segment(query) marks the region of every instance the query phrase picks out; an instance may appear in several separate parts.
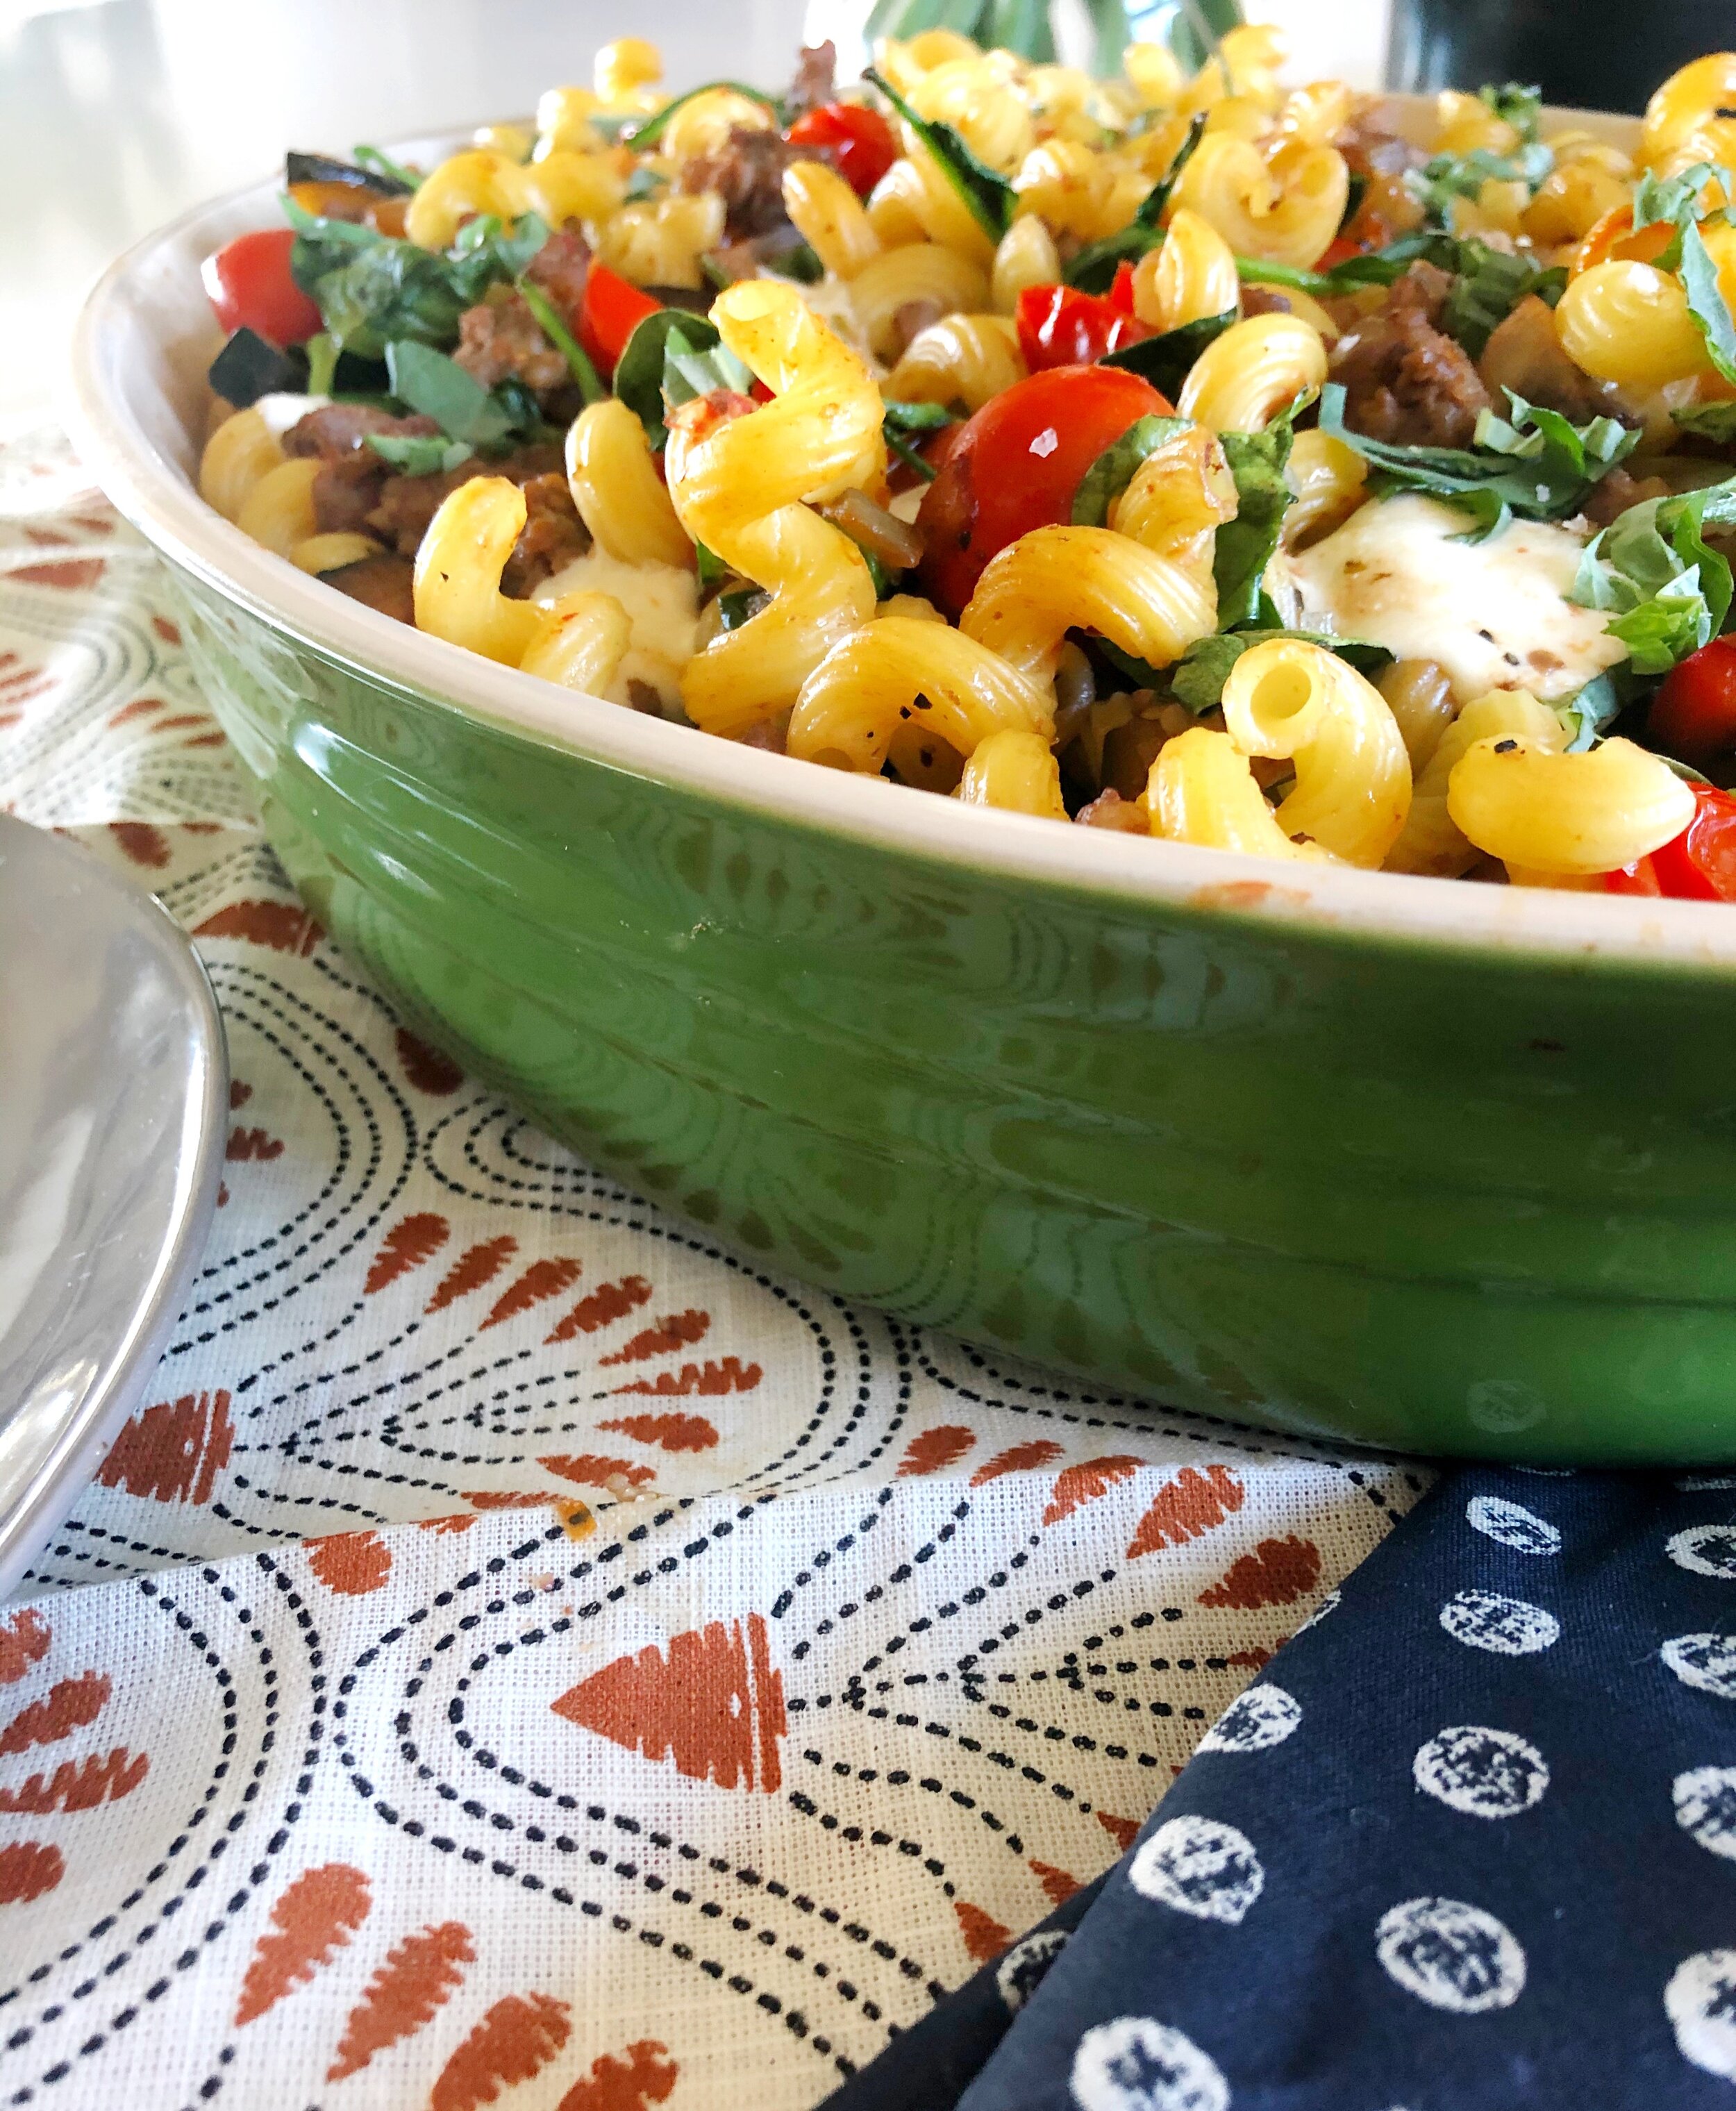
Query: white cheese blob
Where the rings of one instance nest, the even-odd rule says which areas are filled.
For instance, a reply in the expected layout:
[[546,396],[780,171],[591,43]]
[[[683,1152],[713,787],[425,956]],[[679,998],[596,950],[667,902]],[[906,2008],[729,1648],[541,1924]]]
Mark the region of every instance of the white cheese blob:
[[1434,660],[1445,670],[1461,704],[1494,689],[1524,689],[1544,701],[1559,701],[1627,656],[1625,647],[1606,633],[1606,615],[1566,601],[1584,547],[1578,538],[1554,524],[1516,520],[1479,543],[1464,541],[1468,516],[1431,498],[1407,494],[1364,504],[1336,531],[1296,556],[1278,557],[1267,570],[1267,587],[1295,626],[1378,642],[1399,657]]
[[631,624],[632,642],[613,680],[602,692],[607,701],[623,705],[633,702],[628,684],[635,681],[650,685],[666,707],[679,705],[679,675],[696,649],[698,592],[695,574],[686,568],[652,562],[636,565],[613,557],[596,544],[590,551],[550,578],[532,597],[538,604],[546,606],[570,593],[597,591],[611,595],[623,606]]

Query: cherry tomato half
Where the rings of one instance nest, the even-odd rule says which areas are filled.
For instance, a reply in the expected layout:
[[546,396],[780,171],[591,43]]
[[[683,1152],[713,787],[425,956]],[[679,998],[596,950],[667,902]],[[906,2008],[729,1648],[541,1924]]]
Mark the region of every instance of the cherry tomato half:
[[280,347],[303,342],[323,329],[322,316],[316,302],[294,283],[290,269],[290,255],[297,236],[291,228],[254,230],[238,237],[206,260],[202,267],[202,282],[218,320],[227,334],[245,326]]
[[1736,747],[1736,636],[1723,636],[1687,656],[1667,675],[1652,699],[1647,722],[1647,735],[1670,753],[1693,762]]
[[926,549],[920,569],[923,591],[955,620],[970,598],[985,566],[999,551],[1036,526],[1068,521],[1079,483],[1097,456],[1143,415],[1170,414],[1172,406],[1152,384],[1125,370],[1076,364],[1034,373],[996,396],[962,426],[925,496],[916,522]]
[[1016,319],[1020,347],[1027,366],[1033,372],[1067,365],[1088,364],[1122,346],[1152,335],[1152,330],[1116,302],[1115,296],[1096,296],[1061,284],[1028,288],[1018,296]]
[[805,113],[791,125],[785,135],[790,144],[800,148],[829,149],[831,161],[858,196],[866,197],[898,158],[900,147],[888,120],[876,111],[858,105],[832,102]]
[[576,330],[582,347],[605,379],[611,375],[634,329],[646,316],[657,311],[661,303],[594,259],[589,266]]
[[1616,893],[1736,902],[1736,795],[1711,785],[1694,785],[1695,815],[1681,835],[1634,865],[1603,875],[1605,890]]

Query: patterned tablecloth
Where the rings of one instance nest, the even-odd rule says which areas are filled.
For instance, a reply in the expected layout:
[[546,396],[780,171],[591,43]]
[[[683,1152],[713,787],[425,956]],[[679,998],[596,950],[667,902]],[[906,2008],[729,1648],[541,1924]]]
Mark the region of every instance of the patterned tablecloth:
[[1214,1717],[1420,1491],[1415,1469],[1090,1391],[770,1275],[593,1172],[412,1037],[289,892],[180,650],[169,583],[50,432],[0,447],[0,803],[143,878],[195,936],[223,1004],[234,1081],[225,1186],[194,1296],[143,1405],[33,1573],[36,1601],[0,1609],[0,2103],[174,2111],[214,2099],[269,2106],[585,2111],[813,2106],[944,1991],[1116,1856]]

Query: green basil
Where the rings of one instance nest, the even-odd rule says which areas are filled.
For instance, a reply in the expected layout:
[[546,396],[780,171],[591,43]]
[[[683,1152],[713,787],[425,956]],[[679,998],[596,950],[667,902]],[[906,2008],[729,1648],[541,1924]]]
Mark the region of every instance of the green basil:
[[669,409],[720,390],[750,393],[754,378],[750,369],[722,343],[715,326],[703,319],[681,311],[679,325],[668,331],[665,339],[662,397]]
[[1263,594],[1264,572],[1278,547],[1284,518],[1293,497],[1283,475],[1293,440],[1293,420],[1313,400],[1305,393],[1259,434],[1226,432],[1218,436],[1237,486],[1238,509],[1234,518],[1219,527],[1215,540],[1214,570],[1217,590],[1219,627],[1221,631],[1258,623],[1269,608]]
[[1707,356],[1725,380],[1736,381],[1736,325],[1720,284],[1718,271],[1696,224],[1690,219],[1681,230],[1679,273],[1691,316],[1705,343]]
[[586,406],[604,400],[608,393],[591,361],[563,321],[545,291],[525,276],[516,280],[516,288],[544,334],[561,353]]
[[668,438],[664,418],[663,384],[666,341],[671,330],[681,329],[688,340],[702,345],[720,343],[716,329],[707,320],[680,308],[664,308],[643,318],[630,334],[616,367],[613,380],[615,395],[639,416],[655,450],[661,451]]
[[1722,402],[1695,406],[1671,411],[1672,420],[1680,429],[1720,444],[1736,443],[1736,402]]
[[650,117],[624,131],[621,137],[638,152],[643,152],[657,143],[669,122],[679,110],[700,96],[720,89],[730,90],[757,103],[776,115],[780,111],[778,98],[740,82],[725,79],[706,83],[671,100]]
[[1470,516],[1469,539],[1479,541],[1503,527],[1511,515],[1534,520],[1561,519],[1578,511],[1595,483],[1634,450],[1641,435],[1606,417],[1579,428],[1557,412],[1530,404],[1510,390],[1511,423],[1485,410],[1479,421],[1473,449],[1397,446],[1375,441],[1343,424],[1344,389],[1329,383],[1321,392],[1320,429],[1358,452],[1371,465],[1370,493],[1378,497],[1409,490],[1436,497]]
[[456,468],[475,455],[475,448],[466,442],[449,440],[443,435],[399,435],[370,434],[365,435],[365,444],[397,471],[411,476],[443,473]]
[[1170,685],[1177,699],[1198,716],[1220,705],[1224,685],[1234,664],[1247,650],[1276,638],[1298,639],[1320,646],[1343,659],[1367,677],[1375,676],[1392,663],[1393,656],[1387,648],[1372,642],[1289,629],[1274,628],[1217,633],[1189,646],[1170,674]]
[[380,150],[370,145],[361,143],[352,149],[354,161],[377,179],[383,179],[402,193],[414,193],[424,179],[420,172],[389,157]]
[[1097,364],[1135,372],[1173,400],[1176,397],[1193,365],[1208,344],[1237,320],[1237,311],[1233,308],[1216,316],[1198,319],[1170,331],[1125,344],[1101,357]]
[[1148,415],[1136,420],[1118,440],[1098,456],[1082,479],[1075,495],[1070,515],[1071,524],[1101,527],[1107,524],[1109,511],[1147,458],[1189,428],[1190,420],[1178,417]]
[[393,394],[419,414],[432,418],[448,438],[478,448],[497,445],[507,439],[514,428],[511,415],[471,375],[444,354],[413,339],[389,345],[385,355]]
[[903,97],[872,66],[865,70],[863,77],[879,90],[925,145],[955,191],[991,240],[998,244],[1012,225],[1017,196],[1010,183],[979,159],[964,139],[952,126],[921,118]]
[[1161,221],[1182,172],[1196,150],[1206,129],[1207,112],[1199,112],[1192,119],[1186,135],[1162,177],[1143,199],[1127,227],[1081,250],[1064,272],[1065,282],[1084,291],[1102,293],[1108,289],[1122,261],[1135,261],[1161,244],[1163,238]]
[[1494,330],[1523,299],[1535,293],[1553,307],[1567,283],[1565,266],[1540,269],[1533,258],[1501,252],[1472,237],[1460,241],[1454,284],[1443,307],[1442,327],[1475,359],[1479,358]]
[[1496,116],[1513,127],[1524,144],[1538,139],[1543,93],[1538,85],[1510,82],[1502,84],[1485,84],[1478,90],[1479,98]]

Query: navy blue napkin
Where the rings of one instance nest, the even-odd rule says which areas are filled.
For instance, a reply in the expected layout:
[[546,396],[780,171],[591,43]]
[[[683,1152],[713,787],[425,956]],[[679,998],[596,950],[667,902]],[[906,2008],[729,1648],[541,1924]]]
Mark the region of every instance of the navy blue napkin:
[[1451,1471],[1213,1727],[1124,1860],[935,2009],[829,2101],[834,2111],[1736,2111],[1736,1476],[1566,1474],[1473,1469]]

